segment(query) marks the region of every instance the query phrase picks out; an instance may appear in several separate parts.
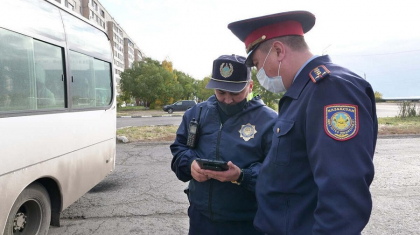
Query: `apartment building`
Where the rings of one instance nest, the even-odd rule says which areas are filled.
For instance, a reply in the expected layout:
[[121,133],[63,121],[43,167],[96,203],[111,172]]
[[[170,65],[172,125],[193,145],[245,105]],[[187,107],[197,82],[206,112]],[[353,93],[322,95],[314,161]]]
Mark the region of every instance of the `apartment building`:
[[124,38],[124,58],[125,68],[131,68],[134,61],[134,45],[129,38]]
[[82,5],[81,0],[47,0],[51,2],[52,1],[58,3],[63,6],[73,11],[78,13],[78,14],[82,15]]
[[138,61],[142,60],[142,59],[144,56],[141,51],[137,48],[135,48],[134,51],[134,61]]
[[98,0],[46,0],[48,1],[57,3],[74,12],[81,15],[105,31],[110,39],[113,51],[114,59],[114,73],[117,83],[117,91],[120,92],[119,85],[121,79],[120,75],[126,68],[131,68],[134,61],[139,61],[145,56],[134,42],[117,22],[100,3]]
[[124,34],[122,28],[114,21],[108,21],[107,24],[107,32],[110,39],[114,55],[114,64],[115,72],[114,70],[115,76],[116,74],[119,79],[121,72],[123,72],[125,68],[124,63]]

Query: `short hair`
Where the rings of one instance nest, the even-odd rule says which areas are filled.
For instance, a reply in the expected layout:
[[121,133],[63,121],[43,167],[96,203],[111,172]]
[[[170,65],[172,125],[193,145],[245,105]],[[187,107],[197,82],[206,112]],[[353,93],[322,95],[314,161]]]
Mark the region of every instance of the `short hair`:
[[309,49],[309,48],[303,36],[281,36],[283,37],[278,37],[270,39],[262,43],[259,47],[263,52],[268,52],[270,49],[274,41],[279,41],[291,48],[294,51],[303,51]]

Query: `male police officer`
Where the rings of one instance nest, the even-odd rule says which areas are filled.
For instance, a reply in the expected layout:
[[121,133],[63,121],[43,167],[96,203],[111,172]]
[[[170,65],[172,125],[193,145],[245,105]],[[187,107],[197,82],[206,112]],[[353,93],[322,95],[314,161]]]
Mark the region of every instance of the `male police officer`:
[[[223,55],[214,61],[212,77],[206,88],[215,89],[215,94],[206,101],[198,104],[185,112],[174,143],[170,147],[173,155],[172,168],[178,178],[184,182],[189,181],[189,195],[190,205],[188,212],[190,219],[190,234],[208,235],[221,234],[261,234],[253,227],[253,221],[257,208],[257,204],[255,196],[255,185],[259,172],[260,166],[269,150],[271,144],[272,130],[275,118],[277,115],[275,111],[265,106],[259,96],[248,101],[247,96],[252,90],[251,70],[244,65],[245,57],[233,55]],[[225,171],[202,170],[197,163],[197,158],[227,161],[229,170]],[[192,131],[190,137],[196,134],[197,142],[192,147],[189,141],[189,133],[193,128],[188,126],[193,119],[199,122],[197,131]]]
[[279,103],[279,114],[274,127],[273,143],[269,154],[261,167],[256,187],[256,193],[259,206],[254,223],[257,228],[267,234],[291,234],[295,235],[322,234],[360,234],[369,220],[372,204],[369,188],[374,176],[373,158],[377,136],[377,120],[374,93],[370,84],[349,70],[332,63],[328,56],[314,56],[309,50],[303,35],[311,29],[315,23],[314,15],[305,11],[294,11],[254,18],[231,23],[228,27],[238,38],[244,42],[248,53],[247,65],[256,66],[258,71],[257,77],[262,86],[273,92],[287,91]]

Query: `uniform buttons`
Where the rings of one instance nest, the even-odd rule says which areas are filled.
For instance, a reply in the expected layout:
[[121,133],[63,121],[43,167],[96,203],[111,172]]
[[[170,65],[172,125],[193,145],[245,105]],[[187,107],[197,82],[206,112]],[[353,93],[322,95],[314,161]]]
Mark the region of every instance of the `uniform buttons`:
[[280,128],[277,128],[277,133],[281,132],[280,131]]

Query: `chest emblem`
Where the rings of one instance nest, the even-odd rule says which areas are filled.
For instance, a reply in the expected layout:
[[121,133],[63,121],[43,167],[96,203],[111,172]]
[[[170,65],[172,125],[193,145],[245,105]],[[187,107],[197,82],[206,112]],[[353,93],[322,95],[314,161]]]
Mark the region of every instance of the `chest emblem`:
[[245,125],[242,125],[240,131],[239,129],[240,137],[242,138],[246,141],[251,140],[249,139],[254,138],[254,136],[257,132],[255,128],[255,125],[252,125],[249,123]]
[[357,135],[359,129],[358,112],[358,106],[349,104],[334,104],[325,106],[324,115],[324,129],[327,135],[336,140],[341,141],[349,140]]

